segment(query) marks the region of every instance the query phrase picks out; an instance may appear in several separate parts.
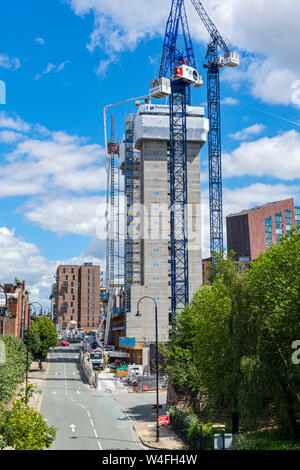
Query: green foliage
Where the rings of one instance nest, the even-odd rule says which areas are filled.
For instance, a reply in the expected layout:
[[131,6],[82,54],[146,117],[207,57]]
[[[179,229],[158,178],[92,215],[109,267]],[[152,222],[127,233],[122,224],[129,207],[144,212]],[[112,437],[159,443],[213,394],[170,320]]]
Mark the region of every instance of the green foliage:
[[33,356],[34,360],[42,361],[46,360],[49,348],[58,346],[58,337],[55,325],[52,322],[49,318],[43,316],[39,316],[30,326],[29,331],[30,346],[30,350]]
[[245,421],[249,429],[255,429],[259,420],[267,418],[267,412],[272,411],[281,427],[285,423],[290,441],[297,442],[299,435],[297,424],[297,415],[300,411],[300,367],[292,363],[292,343],[300,337],[300,233],[294,232],[288,235],[277,245],[273,245],[253,263],[247,273],[239,273],[238,267],[233,261],[233,252],[226,257],[217,257],[217,264],[212,269],[212,286],[202,288],[196,292],[190,304],[177,315],[177,328],[171,340],[171,346],[167,353],[167,368],[172,382],[182,389],[197,396],[197,392],[206,391],[208,396],[216,399],[223,403],[223,408],[232,411],[232,431],[237,433],[240,416]]
[[19,394],[14,396],[12,402],[12,406],[8,409],[4,404],[0,404],[0,448],[11,447],[17,450],[42,450],[50,447],[56,436],[56,429],[52,426],[48,426],[42,415],[29,406],[28,402],[29,398],[33,396],[35,390],[33,386],[29,385],[27,389],[27,399],[23,390]]
[[[300,368],[292,363],[292,342],[300,338],[300,233],[293,232],[291,235],[287,235],[278,245],[273,245],[265,254],[261,254],[257,260],[252,264],[248,275],[251,292],[251,306],[252,312],[251,327],[255,334],[254,340],[248,358],[243,360],[242,364],[245,386],[241,389],[249,412],[254,417],[258,409],[262,408],[267,399],[275,405],[278,422],[288,422],[290,438],[296,442],[299,437],[297,428],[296,417],[300,402]],[[255,401],[250,397],[255,394]]]
[[170,420],[173,426],[177,433],[181,435],[181,437],[189,443],[193,450],[206,450],[213,449],[214,435],[214,431],[210,422],[204,425],[201,425],[196,415],[189,411],[177,409],[172,405],[169,409]]
[[[7,334],[0,336],[0,341],[4,343],[5,355],[5,362],[0,365],[0,401],[9,400],[19,384],[24,381],[26,370],[26,347],[21,340],[10,335]],[[32,359],[29,355],[29,365]]]
[[245,433],[234,436],[233,443],[233,450],[300,450],[300,444],[292,444],[288,441],[283,438],[277,431],[259,431],[254,433]]

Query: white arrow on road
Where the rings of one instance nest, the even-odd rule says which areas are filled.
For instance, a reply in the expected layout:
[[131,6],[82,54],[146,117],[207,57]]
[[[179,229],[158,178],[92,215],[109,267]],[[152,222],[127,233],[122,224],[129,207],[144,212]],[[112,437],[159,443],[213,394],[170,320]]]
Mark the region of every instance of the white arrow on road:
[[80,395],[79,394],[81,393],[77,390],[76,394]]
[[73,433],[75,432],[76,426],[77,425],[71,424],[69,427],[71,428]]

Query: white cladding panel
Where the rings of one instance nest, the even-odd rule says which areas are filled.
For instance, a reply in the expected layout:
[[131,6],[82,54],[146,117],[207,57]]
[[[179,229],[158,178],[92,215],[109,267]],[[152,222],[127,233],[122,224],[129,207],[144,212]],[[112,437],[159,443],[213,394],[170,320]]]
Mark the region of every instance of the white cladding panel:
[[[166,114],[166,111],[169,111],[169,107],[165,105],[164,110],[165,114],[161,113],[157,114],[147,113],[143,114],[139,113],[135,119],[135,125],[134,129],[135,134],[136,148],[140,148],[143,140],[169,140],[170,136],[170,127],[169,114]],[[209,131],[209,122],[207,118],[201,117],[199,115],[192,116],[188,114],[187,117],[187,142],[201,142],[203,146],[207,139],[207,135]],[[198,109],[204,109],[199,107]]]

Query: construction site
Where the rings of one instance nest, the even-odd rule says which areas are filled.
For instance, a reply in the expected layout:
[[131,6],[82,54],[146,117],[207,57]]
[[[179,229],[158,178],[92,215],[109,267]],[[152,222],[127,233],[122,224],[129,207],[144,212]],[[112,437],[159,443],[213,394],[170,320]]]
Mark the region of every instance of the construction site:
[[[167,22],[158,75],[150,82],[150,91],[143,96],[108,105],[104,108],[104,120],[107,180],[106,241],[106,279],[107,301],[100,324],[99,332],[105,346],[113,346],[128,361],[143,365],[146,371],[150,367],[152,352],[155,342],[168,342],[171,332],[176,326],[176,314],[190,302],[193,295],[202,285],[202,265],[200,160],[203,147],[208,145],[210,233],[211,260],[214,264],[214,254],[223,252],[223,225],[221,139],[220,70],[225,67],[233,68],[239,65],[239,54],[231,51],[199,0],[191,0],[196,15],[211,36],[203,66],[195,58],[184,0],[172,0],[170,14]],[[115,136],[116,123],[113,112],[108,116],[108,109],[131,101],[136,103],[136,112],[129,113],[123,125],[124,132],[121,138]],[[192,103],[191,88],[195,88],[195,100],[199,103],[201,99],[198,91],[203,85],[203,71],[207,70],[207,117],[203,106]]]

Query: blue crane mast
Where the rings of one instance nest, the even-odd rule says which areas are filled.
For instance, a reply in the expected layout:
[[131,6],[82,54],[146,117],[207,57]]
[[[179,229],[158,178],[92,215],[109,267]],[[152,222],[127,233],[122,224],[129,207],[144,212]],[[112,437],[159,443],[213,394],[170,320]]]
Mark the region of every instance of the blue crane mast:
[[[150,95],[157,98],[169,96],[170,127],[170,208],[171,230],[171,309],[170,322],[175,328],[175,316],[177,311],[185,307],[189,300],[188,263],[187,216],[187,147],[186,108],[190,101],[189,84],[200,87],[203,82],[196,69],[196,65],[185,8],[184,0],[172,0],[171,9],[167,23],[158,79],[151,82]],[[180,24],[184,41],[184,53],[179,49],[178,42]]]
[[[222,190],[222,169],[221,146],[221,125],[220,102],[220,92],[219,69],[224,66],[235,67],[239,65],[239,56],[236,52],[231,52],[214,24],[205,10],[200,0],[191,0],[191,1],[208,32],[211,39],[209,43],[206,58],[208,63],[203,67],[207,68],[207,92],[208,114],[210,129],[208,137],[209,182],[210,225],[210,247],[212,264],[215,263],[214,253],[222,254],[223,250],[223,213]],[[218,56],[218,47],[224,52],[224,58]]]

